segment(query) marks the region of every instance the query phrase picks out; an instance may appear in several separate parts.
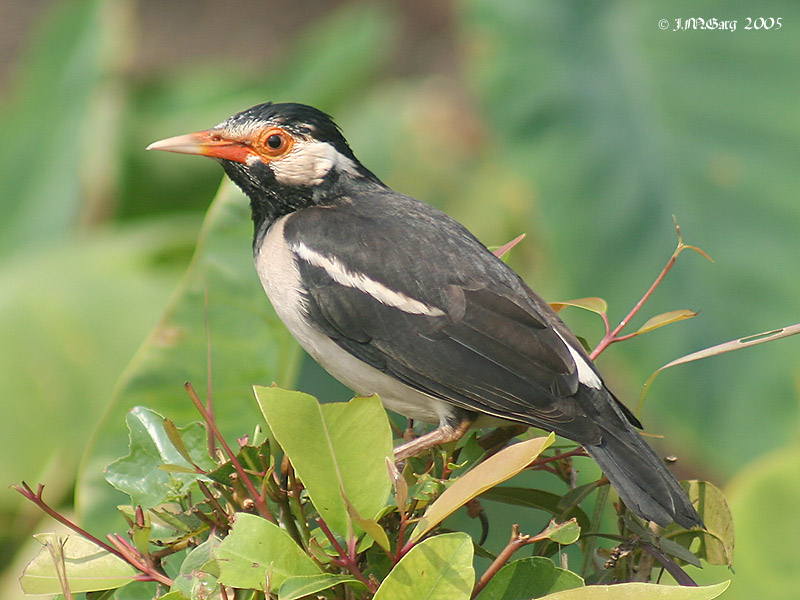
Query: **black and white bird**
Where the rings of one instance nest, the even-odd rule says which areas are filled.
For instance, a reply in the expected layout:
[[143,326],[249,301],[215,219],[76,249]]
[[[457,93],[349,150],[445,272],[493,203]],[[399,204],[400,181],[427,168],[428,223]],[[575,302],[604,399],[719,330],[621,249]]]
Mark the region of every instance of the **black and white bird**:
[[405,457],[441,442],[456,439],[472,426],[499,419],[539,427],[579,443],[595,459],[626,505],[639,515],[664,527],[674,520],[683,527],[703,526],[700,518],[680,484],[635,429],[641,423],[609,390],[579,341],[544,300],[457,221],[429,205],[390,189],[358,161],[339,129],[328,115],[307,105],[263,103],[236,114],[211,129],[154,142],[148,148],[215,158],[250,199],[255,232],[253,246],[256,270],[275,311],[298,342],[326,370],[360,395],[378,394],[386,408],[413,419],[438,425],[438,429],[398,449],[398,456]]

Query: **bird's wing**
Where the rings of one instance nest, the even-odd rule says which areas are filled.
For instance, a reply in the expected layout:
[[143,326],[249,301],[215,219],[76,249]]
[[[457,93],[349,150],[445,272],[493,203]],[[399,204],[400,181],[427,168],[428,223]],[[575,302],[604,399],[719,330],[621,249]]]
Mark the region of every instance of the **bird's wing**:
[[[382,228],[360,222],[373,215],[368,211],[348,214],[349,209],[322,208],[297,212],[285,223],[286,240],[294,249],[305,292],[305,307],[316,326],[354,356],[413,388],[468,410],[546,427],[582,442],[594,443],[600,434],[573,398],[580,384],[574,354],[550,322],[554,315],[543,315],[535,304],[540,303],[515,275],[472,237],[458,239],[466,232],[454,222],[441,222],[439,214],[428,235],[447,238],[448,244],[426,236],[395,235],[397,221],[390,221]],[[427,261],[424,243],[435,249]],[[410,231],[427,233],[419,223]]]

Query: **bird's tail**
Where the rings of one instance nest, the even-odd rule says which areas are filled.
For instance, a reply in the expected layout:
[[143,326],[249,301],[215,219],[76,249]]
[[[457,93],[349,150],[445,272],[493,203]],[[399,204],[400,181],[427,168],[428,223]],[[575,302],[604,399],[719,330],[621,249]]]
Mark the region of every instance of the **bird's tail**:
[[[684,490],[661,459],[627,420],[623,419],[613,427],[606,428],[601,425],[602,441],[599,445],[584,445],[585,450],[598,464],[625,504],[637,514],[664,527],[673,521],[688,529],[694,526],[705,526]],[[621,418],[618,408],[615,412]]]

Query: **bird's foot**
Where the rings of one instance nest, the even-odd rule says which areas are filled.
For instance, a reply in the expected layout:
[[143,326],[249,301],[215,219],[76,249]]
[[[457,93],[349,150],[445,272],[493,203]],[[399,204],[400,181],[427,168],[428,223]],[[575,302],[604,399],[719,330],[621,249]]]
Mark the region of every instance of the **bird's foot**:
[[456,427],[445,425],[438,428],[417,438],[402,444],[394,449],[394,454],[395,462],[400,462],[412,456],[415,456],[435,446],[446,443],[459,440],[469,429],[474,421],[465,419],[459,423]]

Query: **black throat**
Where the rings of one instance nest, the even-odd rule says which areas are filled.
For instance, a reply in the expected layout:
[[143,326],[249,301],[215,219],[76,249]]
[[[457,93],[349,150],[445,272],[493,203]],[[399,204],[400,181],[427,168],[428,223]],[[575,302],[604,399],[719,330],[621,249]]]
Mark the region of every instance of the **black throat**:
[[365,187],[386,187],[376,176],[358,163],[359,175],[354,175],[333,170],[328,173],[320,184],[312,186],[299,186],[282,184],[277,181],[271,169],[265,164],[257,162],[252,165],[246,165],[233,161],[221,160],[222,165],[229,178],[249,197],[254,228],[253,249],[255,253],[272,224],[278,219],[286,215],[310,206],[334,204],[338,199],[356,192]]

